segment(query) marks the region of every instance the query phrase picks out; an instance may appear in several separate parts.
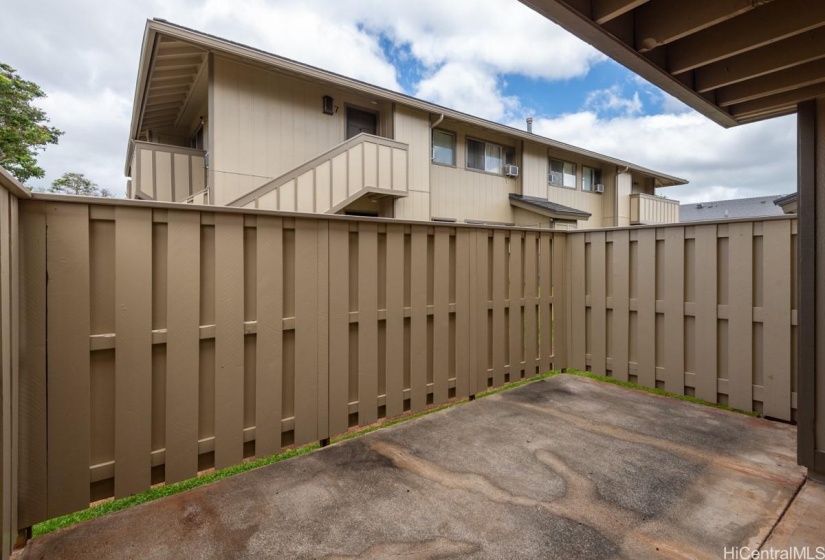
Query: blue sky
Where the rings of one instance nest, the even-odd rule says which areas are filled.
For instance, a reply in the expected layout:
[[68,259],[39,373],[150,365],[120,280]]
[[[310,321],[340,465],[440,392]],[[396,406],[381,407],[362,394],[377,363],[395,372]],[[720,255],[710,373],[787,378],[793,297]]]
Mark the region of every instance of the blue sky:
[[143,30],[147,18],[158,17],[351,77],[416,96],[455,109],[523,129],[528,115],[534,117],[534,132],[689,180],[689,186],[664,189],[661,194],[687,202],[787,193],[795,190],[795,120],[787,117],[725,130],[653,87],[516,0],[418,0],[414,3],[388,0],[246,0],[242,10],[231,0],[136,0],[126,3],[97,0],[41,0],[6,3],[0,23],[0,59],[16,68],[23,77],[38,82],[49,95],[41,104],[64,134],[57,146],[49,147],[39,158],[48,175],[32,184],[45,186],[65,172],[81,172],[114,192],[124,192],[123,166]]

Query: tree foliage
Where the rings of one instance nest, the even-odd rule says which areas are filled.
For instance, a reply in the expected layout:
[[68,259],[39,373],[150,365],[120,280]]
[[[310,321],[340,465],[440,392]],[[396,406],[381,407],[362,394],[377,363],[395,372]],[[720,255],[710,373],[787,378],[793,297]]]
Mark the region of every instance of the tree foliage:
[[53,181],[51,185],[46,192],[60,194],[68,194],[82,196],[111,197],[114,195],[107,189],[98,187],[98,185],[80,173],[64,173],[61,177]]
[[20,181],[24,182],[31,178],[42,178],[45,172],[37,163],[36,158],[38,151],[43,150],[47,144],[56,144],[62,132],[54,127],[47,126],[49,120],[45,112],[31,103],[35,100],[46,96],[37,84],[22,79],[10,65],[0,62],[0,164],[4,167]]

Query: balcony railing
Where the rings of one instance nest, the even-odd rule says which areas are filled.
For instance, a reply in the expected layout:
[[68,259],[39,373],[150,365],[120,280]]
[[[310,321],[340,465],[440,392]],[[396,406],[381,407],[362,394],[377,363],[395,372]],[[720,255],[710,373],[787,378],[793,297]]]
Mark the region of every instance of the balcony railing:
[[656,224],[679,223],[679,202],[677,201],[641,193],[636,193],[630,195],[630,225]]
[[134,150],[131,171],[131,198],[171,202],[191,202],[190,198],[206,190],[206,174],[205,161],[206,153],[202,150],[136,141],[134,145]]
[[397,141],[366,134],[360,134],[321,154],[309,161],[231,202],[228,206],[274,210],[316,213],[335,213],[363,195],[400,197],[407,196],[408,186],[408,145]]

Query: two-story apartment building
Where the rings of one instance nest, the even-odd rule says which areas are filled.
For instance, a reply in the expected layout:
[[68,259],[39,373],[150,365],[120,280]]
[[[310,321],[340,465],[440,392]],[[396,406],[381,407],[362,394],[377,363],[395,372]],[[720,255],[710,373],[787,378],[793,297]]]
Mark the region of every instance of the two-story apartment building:
[[128,197],[302,212],[355,214],[417,220],[496,223],[559,228],[601,227],[678,221],[678,202],[655,196],[655,188],[685,184],[685,180],[547,138],[526,131],[508,127],[170,23],[157,20],[147,22],[137,83],[126,166]]

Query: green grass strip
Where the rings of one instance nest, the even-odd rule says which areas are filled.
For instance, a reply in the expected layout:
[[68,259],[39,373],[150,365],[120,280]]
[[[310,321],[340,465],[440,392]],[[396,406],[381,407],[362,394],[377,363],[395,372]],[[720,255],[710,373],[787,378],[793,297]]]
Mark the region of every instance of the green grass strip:
[[[93,519],[137,505],[149,502],[218,481],[245,472],[278,462],[308,454],[320,448],[318,442],[263,458],[246,462],[181,482],[158,486],[142,493],[125,498],[109,501],[78,512],[59,517],[36,524],[33,528],[33,536],[35,537],[85,521]],[[676,394],[659,389],[645,387],[632,383],[583,371],[569,369],[564,372],[556,370],[491,389],[476,395],[477,400],[483,398],[565,373],[595,380],[649,393],[752,416],[759,416],[758,413],[740,410],[721,404],[708,402],[694,397]],[[462,399],[448,404],[394,419],[331,439],[331,444],[339,443],[459,405],[468,400]]]

